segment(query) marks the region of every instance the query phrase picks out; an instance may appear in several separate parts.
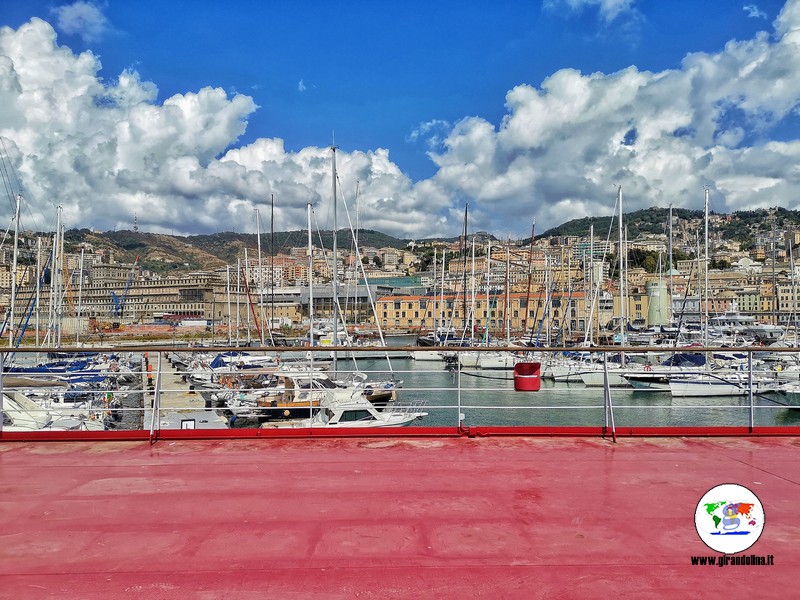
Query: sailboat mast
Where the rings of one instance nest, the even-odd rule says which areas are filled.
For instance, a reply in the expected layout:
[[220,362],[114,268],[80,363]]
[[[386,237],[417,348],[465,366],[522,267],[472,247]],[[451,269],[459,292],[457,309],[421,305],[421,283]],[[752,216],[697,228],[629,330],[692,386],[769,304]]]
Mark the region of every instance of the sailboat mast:
[[532,223],[528,262],[528,272],[526,293],[525,304],[525,308],[522,319],[522,331],[521,336],[525,337],[528,331],[528,318],[530,311],[529,307],[530,301],[532,283],[533,261],[534,246],[535,224],[535,216]]
[[476,241],[473,237],[471,251],[471,298],[470,339],[473,346],[474,344],[475,322],[476,298],[475,262],[475,251]]
[[79,278],[78,301],[76,331],[76,345],[78,345],[80,341],[80,336],[82,312],[82,298],[83,282],[84,248],[81,248],[79,271]]
[[490,297],[491,281],[490,277],[491,267],[491,240],[489,240],[487,245],[486,276],[486,315],[485,338],[485,345],[489,345],[489,325],[491,316],[490,303]]
[[227,321],[228,329],[228,347],[232,346],[232,339],[231,316],[232,315],[231,308],[231,292],[230,269],[230,265],[226,265],[226,285],[227,305],[228,323]]
[[9,311],[9,347],[13,347],[15,335],[15,317],[14,313],[15,307],[17,287],[17,276],[18,254],[20,209],[22,197],[21,194],[17,194],[16,200],[14,224],[14,242],[11,277],[11,295]]
[[50,342],[50,344],[55,337],[55,300],[57,292],[57,279],[54,274],[57,272],[58,267],[57,244],[58,235],[57,230],[52,239],[51,257],[50,261],[51,267],[49,292],[48,315],[47,332],[45,336],[45,343]]
[[[248,305],[250,304],[249,286],[250,274],[250,269],[247,246],[244,249],[244,283]],[[245,311],[247,318],[247,342],[249,346],[251,339],[251,308],[248,306]]]
[[60,347],[63,325],[63,301],[64,285],[63,270],[65,265],[64,256],[64,227],[61,218],[63,209],[59,206],[58,233],[58,238],[59,270],[57,276],[57,280],[59,284],[58,288],[59,292],[57,298],[57,319],[56,324],[57,330],[56,345]]
[[35,323],[35,341],[36,347],[39,347],[40,339],[40,334],[39,330],[40,324],[40,298],[42,281],[41,264],[41,237],[37,235],[37,256],[36,279],[35,300],[36,304]]
[[433,279],[432,298],[434,305],[433,309],[431,313],[433,317],[433,323],[434,339],[436,336],[436,331],[439,312],[436,290],[438,282],[437,274],[438,264],[438,257],[437,248],[434,247],[433,272]]
[[[708,277],[709,263],[709,189],[706,187],[704,191],[704,240],[705,244],[704,253],[704,294],[705,298],[704,307],[704,328],[707,332],[709,316],[709,281]],[[706,332],[706,346],[708,339]]]
[[[591,343],[593,339],[594,307],[595,294],[594,289],[594,234],[593,223],[590,224],[589,260],[590,267],[588,272],[589,286],[589,309],[588,316],[586,320],[586,325],[584,339],[584,343]],[[586,305],[586,289],[584,285],[584,305]]]
[[444,324],[446,321],[446,314],[444,306],[444,297],[445,275],[445,270],[446,248],[443,248],[442,259],[441,274],[440,297],[440,322],[439,326],[443,332],[444,328]]
[[310,202],[307,205],[308,248],[309,260],[308,284],[309,290],[309,341],[308,345],[310,350],[308,354],[309,362],[309,419],[313,418],[313,392],[314,353],[313,348],[314,344],[313,325],[314,314],[313,299],[313,256],[312,233],[312,206]]
[[669,323],[671,324],[674,318],[672,302],[673,292],[673,204],[670,202],[669,209],[669,226],[668,249],[669,259],[668,263],[669,287]]
[[[338,287],[338,267],[337,234],[338,225],[337,216],[337,193],[336,170],[336,148],[334,144],[331,148],[332,152],[332,192],[333,214],[333,240],[332,244],[333,258],[332,286],[333,304],[333,319],[334,323],[333,332],[334,337],[333,341],[334,349],[339,343],[339,324]],[[333,373],[336,374],[337,364],[337,353],[335,349],[332,352],[332,365]]]
[[510,344],[510,266],[510,250],[508,246],[506,246],[506,250],[505,291],[505,306],[504,311],[506,330],[506,345]]
[[[313,320],[314,316],[313,295],[313,254],[311,221],[312,207],[311,203],[307,203],[308,235],[309,272],[308,282],[309,294],[309,347],[313,348],[314,343],[313,332]],[[313,359],[313,351],[309,354]]]
[[466,268],[467,260],[467,245],[468,223],[468,202],[465,206],[464,220],[462,250],[462,270],[463,274],[462,279],[462,331],[465,325],[466,327],[467,319],[467,272]]
[[274,245],[274,194],[271,194],[270,217],[270,301],[270,336],[271,342],[274,347],[274,341],[272,335],[272,327],[274,326],[275,314],[275,300],[274,295],[275,291],[274,280],[274,260],[275,256]]
[[240,307],[241,295],[241,285],[242,281],[241,272],[241,258],[237,257],[237,264],[236,293],[236,342],[237,348],[240,344],[241,311]]
[[618,231],[619,253],[620,308],[621,312],[620,316],[621,322],[621,346],[625,347],[626,338],[625,334],[627,325],[626,320],[625,292],[624,287],[624,257],[625,251],[623,233],[623,205],[622,186],[618,186],[618,195],[617,200],[619,208]]
[[261,324],[260,331],[260,342],[261,346],[265,346],[264,329],[263,325],[265,320],[264,316],[263,295],[264,288],[263,281],[263,270],[261,246],[261,227],[260,212],[258,208],[255,209],[256,214],[258,265],[258,293],[259,315],[259,320]]

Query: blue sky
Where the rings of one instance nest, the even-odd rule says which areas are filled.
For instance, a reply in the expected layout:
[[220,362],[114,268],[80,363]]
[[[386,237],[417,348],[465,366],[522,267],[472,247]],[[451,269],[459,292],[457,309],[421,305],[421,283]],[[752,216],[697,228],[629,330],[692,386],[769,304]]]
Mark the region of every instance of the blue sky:
[[[780,30],[774,25],[782,9],[791,23],[797,2],[606,0],[379,2],[126,2],[110,0],[103,2],[0,2],[0,25],[7,25],[5,51],[20,74],[34,53],[20,52],[21,32],[35,16],[49,23],[57,37],[51,46],[39,26],[33,27],[49,53],[62,48],[76,60],[87,51],[100,63],[96,84],[113,89],[122,73],[136,73],[137,101],[159,110],[169,98],[197,95],[205,88],[221,88],[226,99],[199,100],[201,115],[183,106],[186,130],[174,135],[188,140],[201,122],[228,108],[231,114],[211,140],[172,145],[160,140],[147,155],[176,165],[149,180],[125,154],[96,167],[77,168],[75,187],[62,183],[71,173],[46,161],[28,161],[48,138],[28,116],[24,125],[0,127],[0,133],[18,148],[24,180],[43,219],[48,203],[66,204],[76,227],[125,228],[133,211],[144,228],[185,233],[253,227],[248,215],[273,192],[279,199],[281,225],[301,227],[305,202],[314,201],[322,218],[329,187],[320,159],[334,132],[343,163],[342,187],[352,197],[358,180],[362,192],[364,225],[409,237],[458,232],[457,218],[467,201],[475,211],[474,227],[505,235],[526,235],[532,217],[544,228],[573,217],[613,212],[614,183],[631,190],[629,209],[670,203],[691,208],[702,207],[702,185],[712,185],[712,208],[720,212],[758,206],[789,205],[798,191],[790,170],[798,135],[798,83],[792,74],[769,98],[762,88],[774,75],[765,71],[736,89],[736,79],[748,63],[780,65]],[[146,126],[122,103],[96,117],[117,125],[131,117],[137,128]],[[756,171],[744,180],[737,165],[751,147],[750,157],[774,178],[766,183]],[[81,154],[80,166],[95,160],[74,132],[64,155]],[[659,131],[672,124],[693,143],[675,147],[674,132],[646,139],[653,122]],[[597,159],[609,134],[623,137],[608,160]],[[620,101],[583,122],[577,117],[613,101],[617,93]],[[102,170],[115,172],[115,186],[91,178]],[[592,105],[572,106],[575,92],[593,96]],[[77,69],[64,67],[57,76],[66,88],[77,89],[66,79]],[[189,172],[192,190],[170,184]],[[122,139],[111,137],[96,148],[123,147]],[[685,168],[687,185],[676,189],[674,179]],[[764,149],[771,140],[788,144],[777,152]],[[71,114],[51,130],[82,120]],[[30,71],[49,68],[43,54]],[[95,208],[109,198],[116,198],[107,212]],[[251,106],[229,104],[236,98],[250,97]],[[619,145],[632,149],[629,157],[619,157]],[[199,211],[218,211],[216,217],[197,217]],[[140,148],[152,136],[136,134]],[[280,141],[265,149],[258,140]],[[233,174],[234,161],[247,172]]]

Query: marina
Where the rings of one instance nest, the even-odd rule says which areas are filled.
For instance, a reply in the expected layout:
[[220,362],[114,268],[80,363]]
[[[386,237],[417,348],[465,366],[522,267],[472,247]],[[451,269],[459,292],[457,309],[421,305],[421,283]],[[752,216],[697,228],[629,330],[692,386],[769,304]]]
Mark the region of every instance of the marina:
[[800,572],[800,345],[798,123],[800,100],[800,0],[747,4],[722,12],[718,4],[588,0],[522,2],[302,3],[141,3],[33,0],[5,3],[0,26],[0,174],[7,199],[0,257],[0,600],[103,599],[519,599],[791,598]]
[[[27,398],[29,412],[48,414],[58,411],[59,419],[71,419],[72,428],[100,430],[111,435],[138,430],[157,436],[159,431],[178,428],[302,430],[310,425],[319,428],[324,413],[326,426],[407,426],[413,428],[515,427],[553,429],[582,427],[641,428],[800,427],[796,371],[787,367],[798,355],[792,348],[775,349],[771,361],[765,361],[763,348],[737,349],[736,354],[746,357],[732,369],[727,364],[653,367],[632,362],[622,368],[608,360],[621,354],[618,348],[599,349],[577,359],[570,349],[541,349],[523,353],[500,349],[518,365],[535,365],[535,387],[520,387],[518,368],[464,368],[459,360],[435,362],[401,358],[330,361],[330,349],[314,351],[307,361],[281,356],[295,351],[282,346],[260,349],[162,347],[150,346],[146,350],[134,347],[108,348],[91,358],[86,356],[62,362],[57,372],[53,363],[39,364],[27,371],[21,366],[0,381],[10,406],[4,414],[4,432],[13,433],[19,402],[11,413],[12,393]],[[586,372],[565,382],[557,367],[571,361]],[[386,346],[398,356],[416,353],[415,346]],[[39,354],[16,352],[32,364]],[[640,348],[627,348],[627,356],[644,355]],[[471,351],[462,347],[445,349],[457,355]],[[722,349],[709,349],[696,355],[719,354]]]

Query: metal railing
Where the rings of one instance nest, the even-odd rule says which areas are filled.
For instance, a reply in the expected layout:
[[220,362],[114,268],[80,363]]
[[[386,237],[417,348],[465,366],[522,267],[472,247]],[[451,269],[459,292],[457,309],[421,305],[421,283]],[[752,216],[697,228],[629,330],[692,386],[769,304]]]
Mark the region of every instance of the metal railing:
[[[377,350],[406,356],[433,349],[404,346],[388,347],[265,348],[128,346],[92,349],[92,356],[74,358],[66,364],[41,368],[46,349],[0,350],[3,361],[0,378],[3,406],[2,439],[156,439],[166,437],[268,437],[272,435],[380,435],[485,435],[518,434],[655,435],[798,435],[800,427],[800,379],[800,351],[795,348],[671,348],[651,347],[547,348],[437,348],[442,361],[424,362],[408,358],[374,359]],[[311,426],[312,417],[333,397],[329,380],[343,380],[356,371],[364,374],[352,389],[359,395],[372,382],[377,393],[390,391],[390,399],[372,404],[382,413],[426,414],[402,428],[330,428]],[[540,363],[538,391],[518,391],[516,363]],[[705,364],[692,367],[664,366],[662,358],[679,354],[702,357]],[[244,369],[244,357],[277,357],[274,363]],[[276,383],[277,374],[295,372],[291,391]],[[306,418],[305,426],[261,428],[264,423],[278,423]],[[488,356],[503,369],[483,368],[476,356]],[[48,349],[64,356],[88,352],[85,348]],[[223,356],[229,366],[210,368],[212,360]],[[322,387],[316,389],[312,372],[324,373]],[[331,352],[351,357],[330,365]],[[90,362],[82,368],[73,365],[82,358]]]

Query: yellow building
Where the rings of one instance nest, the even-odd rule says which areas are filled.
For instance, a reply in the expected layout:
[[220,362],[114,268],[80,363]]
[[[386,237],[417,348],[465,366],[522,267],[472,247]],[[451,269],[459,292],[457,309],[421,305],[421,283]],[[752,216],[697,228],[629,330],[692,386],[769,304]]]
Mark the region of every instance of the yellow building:
[[476,330],[483,332],[487,326],[493,335],[503,335],[508,328],[514,336],[545,328],[557,329],[568,335],[583,334],[588,321],[587,308],[583,292],[555,293],[548,299],[545,294],[512,293],[492,295],[488,299],[484,296],[465,303],[462,296],[447,293],[443,297],[406,295],[388,296],[380,298],[377,302],[378,319],[382,327],[392,330],[416,331],[433,329],[440,325],[451,326],[458,330],[468,329],[474,326]]

